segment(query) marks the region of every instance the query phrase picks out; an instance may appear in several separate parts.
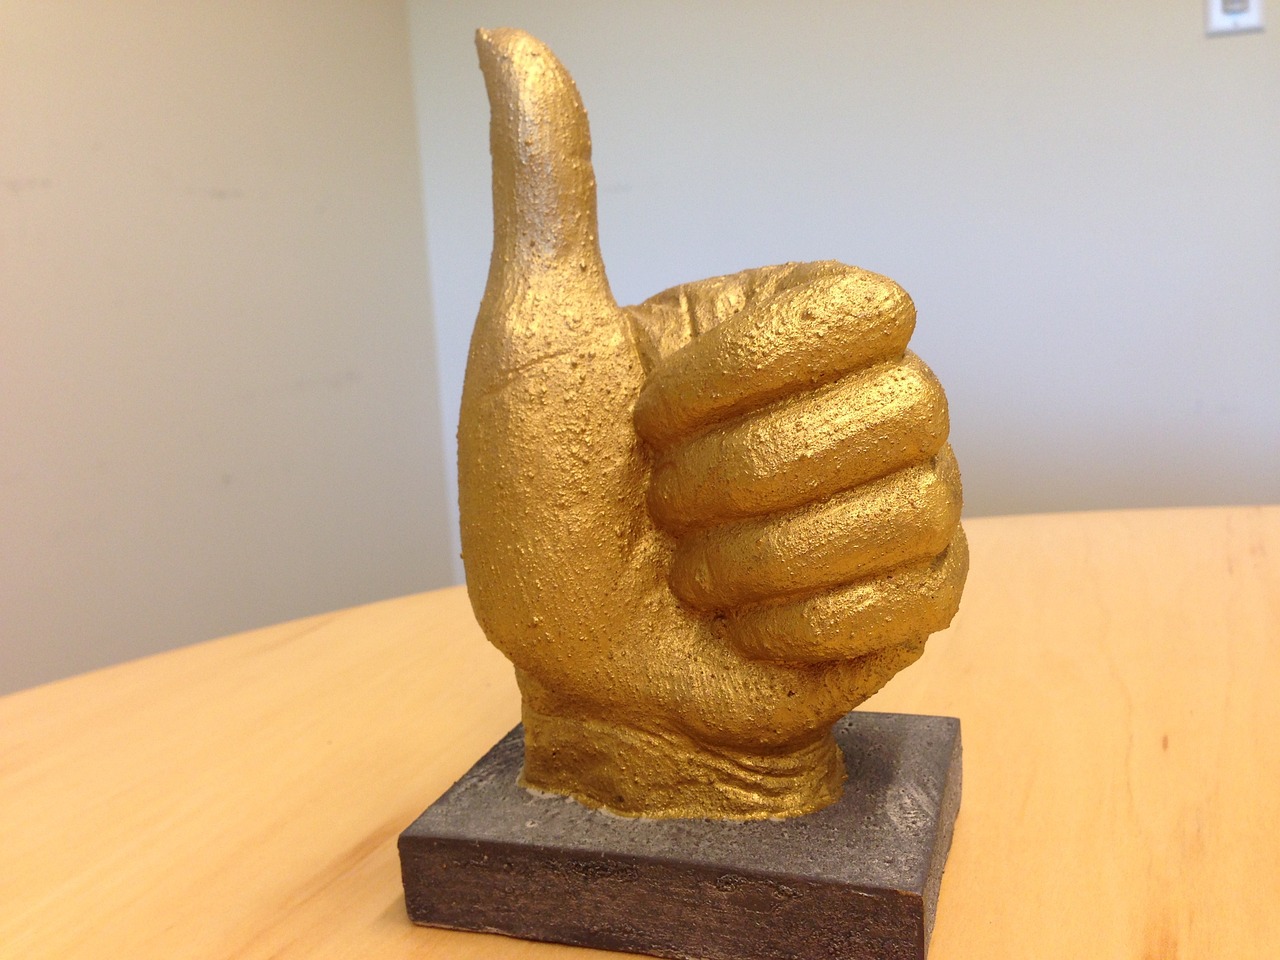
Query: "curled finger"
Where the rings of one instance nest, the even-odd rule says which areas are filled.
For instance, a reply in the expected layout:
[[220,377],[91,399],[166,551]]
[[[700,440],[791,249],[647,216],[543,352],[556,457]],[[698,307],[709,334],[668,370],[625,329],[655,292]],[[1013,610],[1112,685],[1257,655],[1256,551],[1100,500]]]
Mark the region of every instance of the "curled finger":
[[906,564],[886,573],[798,600],[731,611],[720,625],[721,635],[749,658],[795,662],[819,662],[849,659],[921,639],[948,626],[957,610],[968,567],[968,548],[962,529],[957,529],[954,539],[940,555],[929,560]]
[[659,526],[677,532],[800,507],[934,456],[943,447],[950,427],[946,397],[935,376],[919,358],[910,353],[901,362],[881,365],[751,414],[678,445],[659,458],[652,473],[648,495],[650,513]]
[[742,308],[735,316],[700,334],[659,364],[651,373],[635,404],[634,417],[637,433],[658,450],[733,416],[790,394],[809,389],[876,362],[901,357],[914,327],[915,309],[910,297],[892,280],[860,269],[841,265],[835,273],[826,264],[811,279],[782,289]]
[[818,592],[888,571],[903,564],[935,557],[950,543],[958,526],[962,499],[958,467],[948,445],[931,462],[908,468],[821,502],[794,511],[697,531],[678,540],[668,579],[676,596],[697,610],[726,611],[742,605]]

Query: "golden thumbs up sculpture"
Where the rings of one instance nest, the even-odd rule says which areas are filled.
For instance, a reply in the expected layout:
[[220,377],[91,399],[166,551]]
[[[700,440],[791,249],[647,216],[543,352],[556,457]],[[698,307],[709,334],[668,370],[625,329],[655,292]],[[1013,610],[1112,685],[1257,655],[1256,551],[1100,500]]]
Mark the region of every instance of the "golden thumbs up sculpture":
[[834,262],[788,264],[685,284],[631,308],[616,305],[598,247],[595,187],[586,114],[570,75],[543,44],[518,30],[496,30],[476,36],[490,101],[495,234],[490,273],[470,347],[458,437],[463,556],[472,605],[486,636],[514,663],[523,699],[525,785],[628,816],[748,819],[801,815],[837,800],[846,774],[831,725],[921,654],[927,635],[948,625],[957,608],[967,569],[959,473],[949,446],[946,398],[934,375],[906,347],[916,316],[910,297],[886,277]]

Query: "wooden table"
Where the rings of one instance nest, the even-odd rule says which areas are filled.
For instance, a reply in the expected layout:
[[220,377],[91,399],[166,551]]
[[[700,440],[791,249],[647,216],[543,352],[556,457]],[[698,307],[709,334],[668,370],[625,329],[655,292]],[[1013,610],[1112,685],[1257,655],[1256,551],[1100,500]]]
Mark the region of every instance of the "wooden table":
[[[1280,941],[1280,507],[1030,516],[971,520],[972,573],[957,623],[933,639],[923,660],[891,683],[868,708],[959,715],[965,738],[965,798],[943,887],[931,958],[1271,958]],[[404,915],[394,842],[398,833],[518,720],[518,699],[510,668],[480,635],[460,588],[309,618],[168,653],[0,699],[0,956],[7,958],[549,958],[590,952],[410,926]]]

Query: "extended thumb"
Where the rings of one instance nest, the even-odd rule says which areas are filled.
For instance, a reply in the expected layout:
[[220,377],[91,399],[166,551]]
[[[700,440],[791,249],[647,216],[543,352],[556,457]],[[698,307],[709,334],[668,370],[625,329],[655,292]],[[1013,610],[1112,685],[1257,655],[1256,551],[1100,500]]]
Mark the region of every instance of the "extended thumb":
[[494,245],[486,301],[505,292],[507,301],[519,290],[549,281],[557,287],[600,298],[613,305],[600,253],[597,231],[596,189],[587,116],[572,77],[543,43],[518,29],[477,30],[476,41],[491,107],[491,146],[493,170]]

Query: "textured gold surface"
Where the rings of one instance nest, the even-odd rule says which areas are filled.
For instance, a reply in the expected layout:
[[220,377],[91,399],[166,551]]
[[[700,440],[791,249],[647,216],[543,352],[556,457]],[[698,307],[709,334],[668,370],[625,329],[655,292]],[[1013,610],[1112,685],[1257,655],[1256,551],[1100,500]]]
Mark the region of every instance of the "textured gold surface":
[[489,277],[471,344],[458,433],[463,553],[471,602],[486,636],[514,662],[525,705],[525,784],[627,815],[750,819],[803,814],[830,804],[842,791],[843,764],[830,733],[832,723],[920,656],[928,634],[947,625],[958,605],[967,567],[959,473],[949,447],[946,398],[930,370],[906,349],[916,316],[908,294],[886,277],[834,262],[781,265],[686,284],[624,309],[611,295],[598,247],[595,187],[586,114],[570,76],[545,46],[524,32],[480,31],[476,39],[491,104],[495,238]]

